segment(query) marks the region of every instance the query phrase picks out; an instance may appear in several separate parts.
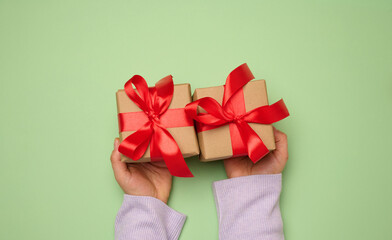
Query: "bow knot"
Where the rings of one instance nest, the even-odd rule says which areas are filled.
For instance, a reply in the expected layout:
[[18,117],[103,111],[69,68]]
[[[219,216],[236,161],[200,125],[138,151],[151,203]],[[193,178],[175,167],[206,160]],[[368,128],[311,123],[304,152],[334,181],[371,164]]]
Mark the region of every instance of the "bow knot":
[[150,111],[145,111],[145,113],[148,117],[151,123],[159,123],[159,114],[157,114],[153,111],[152,110]]
[[244,120],[244,115],[234,115],[234,117],[232,117],[232,119],[228,122],[236,123],[243,122]]

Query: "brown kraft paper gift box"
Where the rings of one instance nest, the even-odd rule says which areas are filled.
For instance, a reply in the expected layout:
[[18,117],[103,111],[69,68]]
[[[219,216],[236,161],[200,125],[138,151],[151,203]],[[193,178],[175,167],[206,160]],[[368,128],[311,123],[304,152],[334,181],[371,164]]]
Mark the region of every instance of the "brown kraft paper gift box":
[[[233,156],[229,126],[228,124],[217,128],[197,133],[201,152],[199,160],[204,162],[230,158]],[[253,80],[245,85],[243,88],[245,105],[246,112],[247,112],[263,105],[268,105],[268,101],[265,80]],[[255,123],[249,123],[249,125],[259,136],[270,151],[275,149],[275,140],[272,125],[267,125]],[[215,87],[194,89],[193,102],[204,97],[209,97],[213,98],[222,104],[224,90],[224,86],[219,86]],[[198,111],[204,112],[203,108],[198,107]]]
[[[167,129],[173,137],[177,143],[179,147],[184,158],[194,156],[199,154],[199,148],[195,131],[194,126],[188,126],[186,127],[179,127],[167,128]],[[174,84],[174,90],[173,97],[168,109],[184,108],[187,104],[191,102],[190,84]],[[117,107],[118,113],[133,112],[138,112],[142,111],[127,95],[123,89],[117,91],[116,95],[117,103]],[[150,145],[143,156],[139,160],[135,161],[123,155],[121,157],[121,161],[130,163],[145,162],[150,162]],[[121,141],[136,131],[128,131],[126,132],[119,132],[120,141]]]

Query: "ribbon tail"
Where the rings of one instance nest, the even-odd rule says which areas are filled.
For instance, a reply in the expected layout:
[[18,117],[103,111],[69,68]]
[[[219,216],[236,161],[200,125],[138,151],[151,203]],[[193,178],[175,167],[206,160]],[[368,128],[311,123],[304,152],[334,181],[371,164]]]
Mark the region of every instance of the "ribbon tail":
[[242,139],[244,143],[244,144],[247,148],[248,155],[252,162],[255,163],[259,161],[262,158],[270,152],[261,139],[257,134],[248,124],[248,123],[241,121],[242,122],[237,122],[236,124],[238,128]]
[[235,69],[228,75],[224,89],[224,93],[223,97],[222,106],[225,106],[233,95],[255,77],[253,75],[246,63],[244,63]]
[[275,103],[271,105],[267,105],[259,107],[250,111],[246,114],[245,113],[244,119],[246,122],[250,122],[264,124],[271,124],[279,121],[289,116],[289,112],[283,100],[284,99],[281,99]]
[[119,146],[119,152],[135,161],[141,158],[144,154],[150,142],[153,132],[153,130],[150,123],[147,123],[141,128],[140,129],[123,140]]
[[179,177],[194,177],[187,165],[182,155],[178,145],[175,140],[167,129],[155,125],[154,130],[155,132],[153,136],[153,140],[156,144],[157,149],[161,154],[171,175]]

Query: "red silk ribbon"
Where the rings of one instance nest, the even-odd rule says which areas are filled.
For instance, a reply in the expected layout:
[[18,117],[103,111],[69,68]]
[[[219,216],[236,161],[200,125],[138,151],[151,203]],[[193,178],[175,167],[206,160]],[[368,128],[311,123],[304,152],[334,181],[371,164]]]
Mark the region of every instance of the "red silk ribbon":
[[[122,141],[119,147],[119,152],[135,161],[141,159],[150,144],[150,153],[152,161],[163,158],[170,172],[173,176],[184,177],[193,177],[193,176],[187,165],[175,140],[166,128],[171,127],[192,126],[193,122],[191,118],[187,117],[183,109],[168,109],[173,96],[174,87],[171,75],[165,77],[156,83],[154,88],[149,88],[144,78],[138,75],[135,75],[125,83],[124,89],[128,97],[144,112],[128,113],[119,113],[119,124],[120,132],[138,130]],[[137,91],[133,89],[133,84]]]
[[[245,109],[245,102],[243,94],[243,87],[250,81],[255,78],[246,64],[242,64],[231,72],[227,78],[224,88],[223,100],[221,105],[214,99],[210,97],[205,97],[189,104],[184,108],[187,114],[196,121],[198,132],[205,131],[229,124],[231,139],[233,150],[233,156],[248,155],[251,160],[255,163],[265,156],[269,151],[263,142],[254,130],[247,123],[271,124],[287,117],[289,113],[282,99],[271,105],[262,106],[247,112]],[[198,106],[204,109],[206,113],[197,113]]]

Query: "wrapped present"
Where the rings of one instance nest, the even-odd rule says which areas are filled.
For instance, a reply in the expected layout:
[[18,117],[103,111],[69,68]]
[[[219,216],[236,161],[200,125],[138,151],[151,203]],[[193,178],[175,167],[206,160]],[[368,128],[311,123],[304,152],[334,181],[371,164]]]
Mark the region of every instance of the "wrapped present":
[[224,86],[195,89],[193,97],[194,101],[186,106],[186,113],[195,120],[201,153],[200,158],[201,161],[210,161],[248,155],[251,160],[255,163],[258,161],[270,151],[275,149],[275,143],[273,129],[271,124],[287,117],[289,113],[282,99],[272,105],[268,105],[268,101],[265,80],[260,80],[250,81],[255,78],[245,63],[231,72],[228,77]]
[[[191,100],[190,84],[179,84],[173,85],[172,76],[167,76],[156,83],[154,87],[149,88],[143,77],[135,75],[126,83],[123,90],[119,90],[116,92],[120,138],[120,142],[119,150],[122,154],[122,162],[140,162],[159,161],[164,160],[172,176],[187,177],[193,176],[186,164],[184,158],[194,156],[199,154],[199,149],[196,134],[192,119],[185,112],[184,108]],[[136,90],[132,87],[135,86]]]

